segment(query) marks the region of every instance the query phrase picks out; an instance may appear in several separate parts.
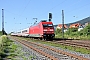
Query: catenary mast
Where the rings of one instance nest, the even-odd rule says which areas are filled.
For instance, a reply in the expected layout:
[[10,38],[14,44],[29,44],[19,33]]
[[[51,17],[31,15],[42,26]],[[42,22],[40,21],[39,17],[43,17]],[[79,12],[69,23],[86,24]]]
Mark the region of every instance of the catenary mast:
[[4,31],[4,9],[2,9],[2,28],[3,36],[5,34]]

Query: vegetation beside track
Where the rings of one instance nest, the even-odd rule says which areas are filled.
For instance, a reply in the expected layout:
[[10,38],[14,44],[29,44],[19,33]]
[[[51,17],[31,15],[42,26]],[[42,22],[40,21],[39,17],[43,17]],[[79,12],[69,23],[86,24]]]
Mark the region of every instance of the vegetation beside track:
[[10,54],[8,53],[13,53],[15,51],[16,47],[16,45],[12,44],[12,41],[8,39],[9,38],[5,35],[4,35],[0,37],[0,48],[1,46],[0,51],[0,60],[6,59],[10,58],[10,59],[16,56],[16,54]]
[[[22,55],[25,55],[23,54],[27,52],[23,52],[22,51],[21,52],[22,48],[20,45],[16,44],[5,35],[2,35],[0,38],[0,60],[2,60],[7,59],[5,60],[9,59],[14,60],[19,60],[21,58],[25,60],[27,60],[25,56]],[[31,59],[33,56],[28,57]]]
[[33,40],[31,40],[27,38],[27,40],[34,42],[40,43],[52,46],[57,47],[59,47],[63,49],[67,49],[73,51],[79,52],[85,54],[90,54],[90,50],[83,48],[81,48],[69,46],[58,44],[53,42],[47,41],[35,40],[31,39]]
[[[78,31],[78,28],[69,28],[64,34],[64,38],[79,39],[82,40],[90,40],[90,24],[83,29],[84,30]],[[62,29],[57,29],[55,32],[55,33],[56,36],[54,37],[58,38],[62,38]]]
[[0,32],[0,36],[3,34],[1,30]]

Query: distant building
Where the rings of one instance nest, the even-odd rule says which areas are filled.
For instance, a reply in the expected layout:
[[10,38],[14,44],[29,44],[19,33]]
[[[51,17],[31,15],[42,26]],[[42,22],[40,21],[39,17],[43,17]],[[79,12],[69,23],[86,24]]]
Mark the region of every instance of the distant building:
[[[57,28],[60,29],[62,29],[62,24],[58,24]],[[68,28],[64,23],[64,28],[67,29]]]
[[83,25],[79,24],[81,23],[75,23],[77,24],[72,24],[68,27],[71,28],[78,28],[78,31],[80,31],[84,28]]
[[88,22],[84,24],[86,25],[84,26],[88,26],[90,23],[90,22]]
[[[62,29],[62,24],[57,24],[59,25],[55,28],[58,29]],[[68,27],[64,24],[64,32],[66,32]]]
[[80,25],[78,29],[78,31],[80,31],[84,29],[84,25]]
[[77,24],[72,24],[68,27],[71,28],[79,28],[80,25],[81,27],[81,24],[79,23],[75,23]]

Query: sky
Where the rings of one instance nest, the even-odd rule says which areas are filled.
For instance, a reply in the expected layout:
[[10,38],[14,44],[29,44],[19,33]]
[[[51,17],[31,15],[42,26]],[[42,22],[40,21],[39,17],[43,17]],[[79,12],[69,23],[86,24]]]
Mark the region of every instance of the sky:
[[64,10],[64,22],[65,24],[74,22],[80,20],[84,19],[85,18],[90,16],[90,0],[0,0],[0,30],[2,30],[2,9],[4,9],[4,28],[7,33],[9,33],[13,31],[14,32],[16,32],[29,27],[35,22],[35,19],[33,18],[37,18],[37,23],[41,21],[42,20],[48,20],[48,14],[51,13],[52,13],[52,21],[54,25],[58,24],[62,24],[62,10]]

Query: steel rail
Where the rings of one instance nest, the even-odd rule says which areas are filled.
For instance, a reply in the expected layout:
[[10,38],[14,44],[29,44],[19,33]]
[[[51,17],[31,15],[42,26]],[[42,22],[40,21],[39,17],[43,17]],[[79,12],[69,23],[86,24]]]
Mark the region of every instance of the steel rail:
[[74,42],[66,41],[58,41],[60,42],[56,42],[54,43],[59,43],[63,45],[74,46],[75,48],[75,46],[80,48],[84,48],[90,50],[90,46],[88,45],[83,44]]
[[44,52],[40,50],[35,48],[36,47],[33,47],[25,43],[24,41],[16,40],[17,41],[23,44],[28,47],[41,54],[41,55],[45,55],[43,56],[50,58],[52,60],[58,60],[58,59]]
[[[89,60],[89,59],[79,56],[78,56],[74,54],[69,53],[64,51],[53,48],[49,47],[50,46],[45,46],[41,44],[38,44],[34,42],[30,42],[29,40],[29,44],[30,43],[43,47],[51,50],[58,53],[69,56],[73,58],[75,58],[81,60]],[[25,39],[24,41],[26,41]],[[28,41],[27,40],[27,42],[28,42]]]

